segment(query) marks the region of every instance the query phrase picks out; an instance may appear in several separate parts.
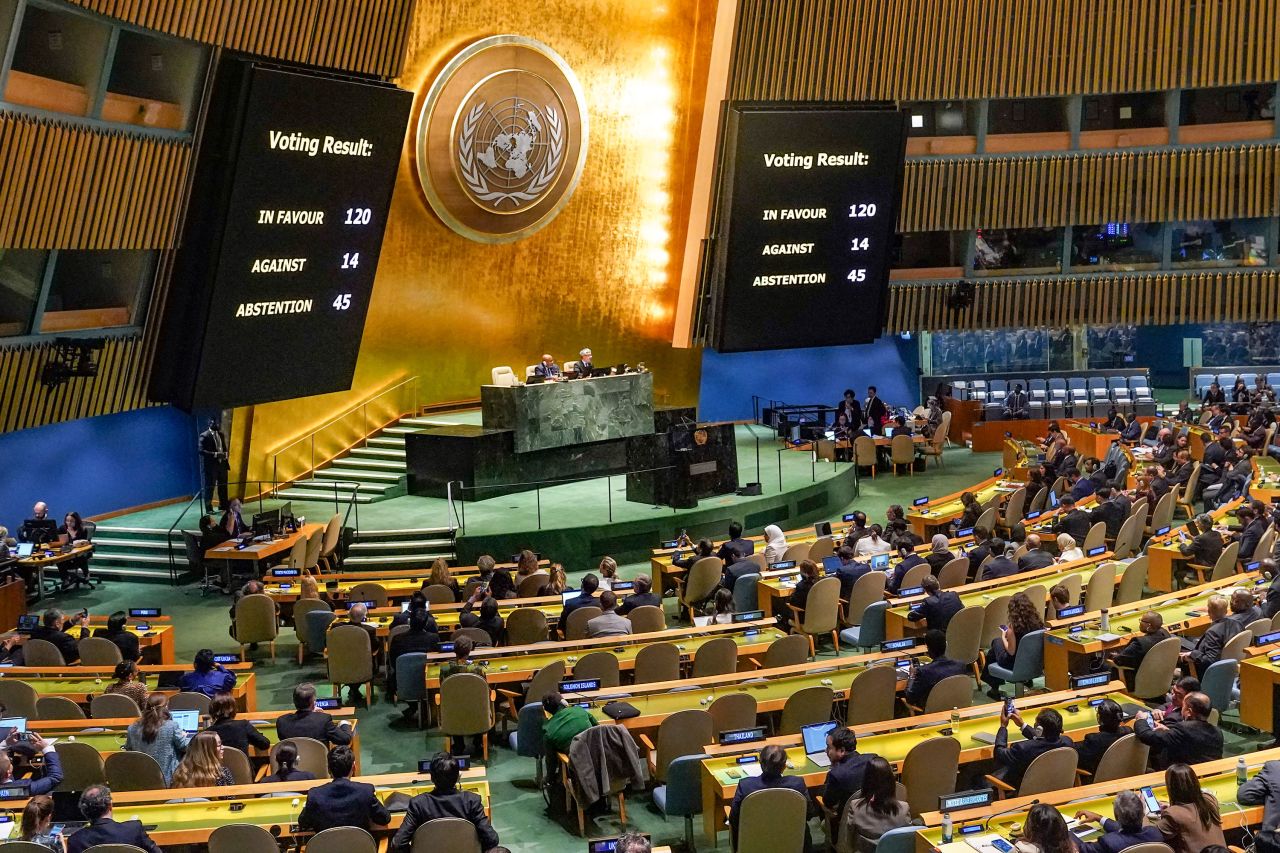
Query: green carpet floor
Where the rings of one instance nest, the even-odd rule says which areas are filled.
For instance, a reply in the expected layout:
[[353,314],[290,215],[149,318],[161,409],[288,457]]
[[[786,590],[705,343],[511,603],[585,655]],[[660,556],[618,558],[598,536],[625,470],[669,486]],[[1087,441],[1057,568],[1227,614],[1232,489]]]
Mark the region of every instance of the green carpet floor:
[[[177,623],[176,647],[179,658],[189,660],[199,647],[234,651],[228,632],[228,599],[218,594],[203,598],[192,588],[112,581],[99,590],[67,594],[52,601],[67,611],[87,606],[93,613],[107,613],[117,608],[159,606]],[[518,853],[555,853],[584,849],[584,843],[565,819],[553,820],[546,815],[542,798],[532,785],[533,764],[501,745],[492,750],[488,772],[493,798],[494,822],[504,844]],[[999,462],[999,454],[974,454],[963,448],[947,451],[943,468],[930,461],[927,473],[896,477],[884,474],[863,480],[862,497],[854,504],[875,520],[882,519],[887,506],[925,494],[940,496],[985,478]],[[363,753],[364,773],[403,772],[442,747],[443,739],[430,732],[423,733],[402,719],[399,710],[384,701],[379,691],[372,709],[358,711]],[[257,663],[259,708],[288,709],[293,685],[308,679],[323,681],[324,673],[318,658],[296,667],[292,629],[282,635],[277,662],[271,663],[262,652]],[[647,794],[629,797],[628,822],[654,835],[655,843],[675,843],[681,838],[684,826],[680,819],[665,820],[652,808]],[[589,835],[613,835],[619,827],[616,815],[604,814],[589,826]],[[1271,737],[1242,738],[1229,732],[1229,752],[1250,751]],[[648,568],[645,564],[623,566],[624,577]],[[589,567],[569,566],[572,575],[579,578]],[[727,834],[721,834],[721,847],[709,849],[728,850]],[[699,849],[708,849],[697,824]]]

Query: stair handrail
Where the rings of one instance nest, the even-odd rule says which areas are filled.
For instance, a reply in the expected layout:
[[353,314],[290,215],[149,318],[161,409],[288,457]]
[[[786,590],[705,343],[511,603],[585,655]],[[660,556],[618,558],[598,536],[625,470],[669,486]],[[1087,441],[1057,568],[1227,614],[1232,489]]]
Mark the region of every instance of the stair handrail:
[[[165,540],[169,561],[169,572],[171,585],[176,586],[178,582],[178,574],[172,541],[172,534],[181,524],[193,505],[202,499],[204,495],[203,485],[188,501],[183,510],[166,531]],[[228,493],[234,487],[247,487],[249,483],[254,483],[257,487],[256,499],[258,503],[259,513],[263,510],[262,498],[266,490],[262,488],[264,480],[247,480],[227,484]],[[235,490],[240,494],[244,494],[248,492],[247,488],[239,488]]]
[[[354,443],[345,447],[329,459],[321,460],[319,464],[323,464],[368,440],[370,436],[405,416],[416,413],[418,406],[418,375],[404,379],[359,402],[317,427],[282,446],[270,452],[273,484],[277,488],[314,473],[318,468],[315,452],[315,443],[318,435],[356,412],[362,412],[363,425],[361,429],[361,438]],[[370,431],[368,419],[368,406],[407,386],[412,386],[412,402],[407,411],[402,405],[391,420],[378,424]],[[306,442],[310,442],[310,465],[305,471],[281,479],[278,464],[281,455]]]

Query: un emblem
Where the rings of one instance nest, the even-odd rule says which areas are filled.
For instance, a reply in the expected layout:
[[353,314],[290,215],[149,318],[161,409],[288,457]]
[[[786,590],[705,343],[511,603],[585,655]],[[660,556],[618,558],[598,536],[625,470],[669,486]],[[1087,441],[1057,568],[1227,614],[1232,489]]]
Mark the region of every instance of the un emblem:
[[550,222],[568,202],[586,164],[587,120],[578,83],[563,59],[543,44],[516,35],[490,37],[467,47],[447,63],[430,88],[419,121],[415,155],[419,182],[430,205],[443,222],[461,235],[484,243],[511,242],[532,234]]

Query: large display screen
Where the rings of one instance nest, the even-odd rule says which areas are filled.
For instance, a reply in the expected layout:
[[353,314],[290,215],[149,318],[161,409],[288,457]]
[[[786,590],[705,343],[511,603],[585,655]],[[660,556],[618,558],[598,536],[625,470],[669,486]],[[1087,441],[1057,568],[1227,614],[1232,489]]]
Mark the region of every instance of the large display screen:
[[349,389],[359,351],[413,95],[392,86],[241,62],[224,73],[218,115],[211,112],[208,121],[225,121],[233,128],[201,153],[200,174],[191,203],[191,223],[170,290],[179,296],[179,315],[166,318],[169,353],[185,350],[193,369],[177,372],[169,381],[168,398],[189,407],[230,407]]
[[728,105],[719,220],[715,230],[717,294],[711,338],[717,350],[728,352],[863,343],[873,341],[883,331],[891,253],[901,188],[906,136],[905,115],[895,110],[856,104],[769,104],[734,102]]

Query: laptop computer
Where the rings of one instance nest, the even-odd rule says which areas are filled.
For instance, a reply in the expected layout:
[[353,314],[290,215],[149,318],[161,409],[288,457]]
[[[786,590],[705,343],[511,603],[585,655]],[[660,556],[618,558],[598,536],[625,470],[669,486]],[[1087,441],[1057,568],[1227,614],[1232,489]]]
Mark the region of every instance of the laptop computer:
[[826,741],[828,733],[838,726],[838,722],[835,720],[802,726],[801,732],[803,745],[807,758],[816,765],[822,767],[829,767],[831,762],[826,753]]
[[28,542],[18,543],[17,548],[16,555],[19,559],[28,558],[32,556],[35,544]]
[[182,730],[188,734],[195,734],[199,729],[199,720],[200,714],[198,710],[190,709],[175,710],[171,709],[170,714],[174,721],[178,723]]
[[889,564],[890,554],[881,554],[873,557],[870,562],[870,566],[872,570],[882,570],[887,568]]
[[839,556],[832,555],[823,558],[822,563],[826,576],[834,575],[840,568],[843,564]]
[[581,590],[577,589],[573,589],[571,590],[564,590],[561,594],[562,604],[566,604],[571,600],[581,595]]

